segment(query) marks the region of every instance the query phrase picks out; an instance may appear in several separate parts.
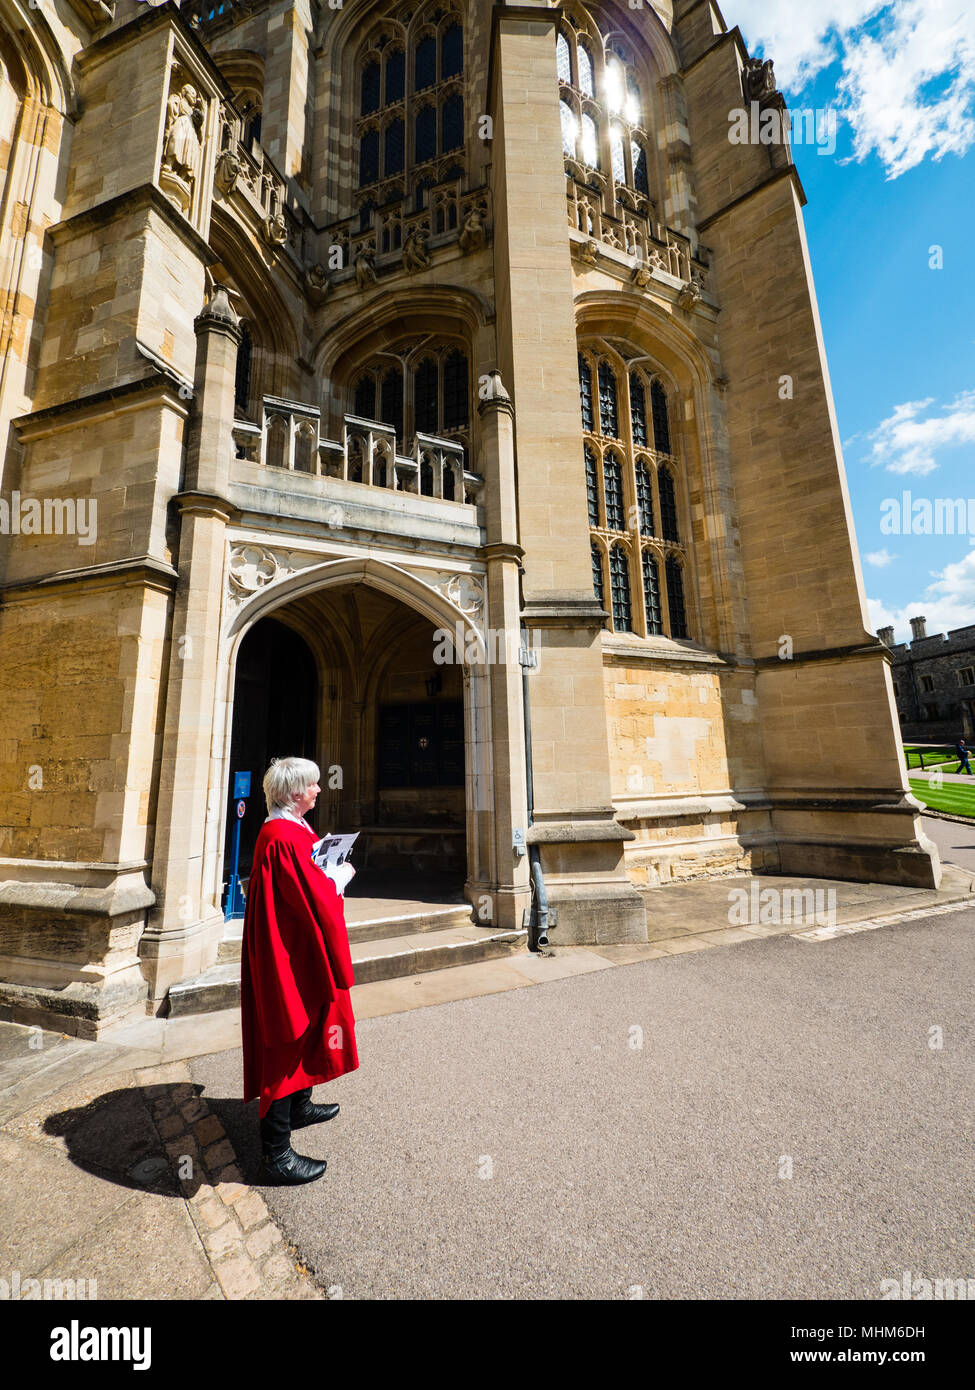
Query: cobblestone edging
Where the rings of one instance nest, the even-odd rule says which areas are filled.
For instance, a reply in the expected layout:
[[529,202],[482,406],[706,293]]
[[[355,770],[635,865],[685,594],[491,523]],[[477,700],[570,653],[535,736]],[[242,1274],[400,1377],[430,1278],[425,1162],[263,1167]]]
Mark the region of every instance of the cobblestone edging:
[[219,1287],[206,1296],[231,1300],[254,1299],[323,1299],[327,1297],[300,1262],[295,1248],[285,1241],[260,1194],[244,1183],[234,1149],[221,1122],[198,1093],[185,1063],[177,1062],[137,1071],[135,1077]]
[[937,819],[966,825],[970,827],[975,827],[975,817],[969,817],[935,810],[925,807],[923,814]]

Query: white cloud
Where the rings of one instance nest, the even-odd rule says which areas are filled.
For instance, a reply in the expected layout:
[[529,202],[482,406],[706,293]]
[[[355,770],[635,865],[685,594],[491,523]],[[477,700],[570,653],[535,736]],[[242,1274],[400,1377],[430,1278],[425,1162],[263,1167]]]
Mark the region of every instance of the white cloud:
[[938,468],[937,453],[941,450],[975,442],[975,390],[962,393],[946,407],[939,407],[940,413],[929,412],[933,398],[903,403],[869,435],[872,446],[872,466],[883,465],[890,473],[926,475]]
[[928,157],[938,160],[948,153],[963,154],[975,143],[975,4],[967,0],[812,0],[728,0],[725,9],[729,23],[739,22],[749,44],[774,59],[778,83],[793,94],[833,62],[841,64],[836,85],[838,111],[849,122],[853,137],[853,158],[861,161],[876,152],[892,180]]
[[879,568],[883,568],[889,566],[896,557],[885,548],[878,551],[866,553],[863,557],[866,562],[872,566]]
[[892,625],[895,631],[895,641],[911,640],[910,617],[922,615],[927,618],[927,633],[932,635],[975,624],[975,545],[961,559],[946,566],[922,592],[917,599],[898,609],[889,609],[881,600],[867,599],[870,618],[874,632],[881,626]]

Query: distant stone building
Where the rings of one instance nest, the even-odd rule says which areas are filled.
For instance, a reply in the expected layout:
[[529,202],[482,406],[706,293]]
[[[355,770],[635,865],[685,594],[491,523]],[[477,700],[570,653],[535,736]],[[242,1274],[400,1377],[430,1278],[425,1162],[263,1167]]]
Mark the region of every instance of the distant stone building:
[[[410,875],[415,899],[431,866],[453,871],[467,936],[522,933],[540,872],[564,943],[646,941],[645,885],[747,869],[937,886],[941,866],[907,794],[885,650],[869,628],[802,214],[805,198],[788,143],[733,143],[729,115],[783,112],[770,63],[752,58],[713,0],[517,0],[167,0],[0,0],[0,226],[3,496],[7,511],[0,548],[0,1012],[90,1035],[128,1015],[166,1010],[169,991],[230,957],[223,912],[238,771],[254,779],[243,818],[244,866],[264,813],[259,782],[271,754],[311,754],[324,770],[318,828],[360,829],[359,866]],[[541,660],[523,683],[520,629]],[[441,632],[456,633],[455,660],[440,661]]]
[[877,635],[891,651],[894,694],[903,737],[924,742],[954,742],[960,735],[969,740],[975,739],[975,625],[932,636],[926,635],[926,618],[919,616],[910,619],[914,639],[909,643],[894,644],[892,627],[881,628]]

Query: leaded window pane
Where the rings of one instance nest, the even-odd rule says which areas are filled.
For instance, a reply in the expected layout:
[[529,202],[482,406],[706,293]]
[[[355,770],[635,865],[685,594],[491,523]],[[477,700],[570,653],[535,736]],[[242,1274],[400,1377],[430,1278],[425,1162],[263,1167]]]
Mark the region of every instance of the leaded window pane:
[[599,147],[598,128],[596,122],[590,114],[583,114],[581,122],[582,159],[589,167],[599,168]]
[[591,545],[591,553],[594,594],[597,600],[601,605],[605,605],[605,597],[601,553],[598,544],[594,542]]
[[600,421],[600,432],[607,437],[618,438],[618,423],[616,377],[608,363],[603,362],[599,364],[598,373]]
[[373,377],[368,374],[360,379],[355,388],[354,394],[353,413],[357,416],[370,420],[375,419],[375,382]]
[[461,25],[453,24],[444,31],[441,41],[441,77],[443,80],[463,72],[463,39]]
[[585,458],[588,511],[590,525],[596,527],[600,524],[598,500],[598,483],[596,459],[593,451],[587,444],[584,451]]
[[378,62],[369,62],[362,71],[361,80],[361,91],[360,114],[364,116],[378,110],[380,106],[380,67]]
[[439,427],[438,416],[438,371],[437,362],[432,358],[425,358],[417,367],[414,379],[414,411],[415,429],[420,432],[435,435]]
[[579,90],[585,95],[594,96],[594,72],[592,59],[585,45],[579,42],[577,49],[579,76]]
[[398,440],[402,441],[403,433],[403,382],[401,369],[390,369],[383,378],[381,388],[380,421],[394,428]]
[[633,185],[636,191],[649,197],[649,185],[646,150],[634,140],[631,144],[631,159],[633,171]]
[[419,92],[435,84],[436,80],[436,39],[432,36],[426,36],[418,44],[415,51],[415,70],[414,91]]
[[384,168],[384,173],[386,177],[404,170],[405,152],[405,130],[403,121],[398,119],[393,121],[386,127],[384,141],[385,145]]
[[682,566],[675,556],[669,556],[666,562],[666,577],[670,622],[670,636],[676,639],[688,637],[684,593]]
[[444,429],[460,428],[467,425],[469,417],[468,366],[467,357],[461,351],[452,351],[446,358],[444,364]]
[[415,156],[417,163],[422,163],[434,158],[437,152],[437,114],[435,106],[426,106],[418,112],[415,125]]
[[641,125],[641,100],[639,86],[632,72],[627,72],[626,83],[625,116],[630,125]]
[[239,417],[246,417],[249,404],[252,354],[252,342],[249,328],[245,325],[241,326],[241,339],[237,351],[235,381],[235,414]]
[[631,604],[628,560],[625,548],[617,543],[610,549],[610,577],[612,614],[614,630],[632,632]]
[[578,124],[575,114],[567,101],[563,100],[560,103],[560,111],[563,154],[571,158],[575,158],[577,150]]
[[578,357],[582,421],[583,429],[588,432],[594,432],[594,412],[592,378],[590,366],[580,352]]
[[557,39],[557,67],[559,79],[571,85],[572,78],[570,49],[568,41],[564,34],[559,33]]
[[639,518],[639,528],[642,535],[653,536],[654,530],[652,488],[650,473],[646,465],[641,462],[636,465],[636,490]]
[[448,97],[442,108],[442,153],[462,147],[464,143],[464,106],[462,94],[456,93]]
[[385,106],[403,100],[405,93],[405,53],[401,50],[392,50],[386,57]]
[[619,459],[614,454],[607,454],[604,459],[603,467],[604,475],[604,491],[606,522],[607,529],[621,531],[625,529],[625,516],[622,485],[622,471]]
[[648,634],[662,634],[663,630],[658,567],[654,557],[650,551],[645,549],[642,556],[643,583]]
[[674,479],[669,469],[665,466],[658,471],[658,489],[660,502],[662,535],[666,540],[679,541],[676,501]]
[[377,182],[379,175],[379,133],[371,130],[361,137],[360,149],[359,185],[364,186]]
[[611,157],[613,177],[615,182],[624,186],[627,182],[622,128],[614,124],[611,128]]
[[632,430],[634,445],[645,447],[648,445],[645,391],[643,383],[636,373],[631,373],[629,377],[629,386]]
[[654,446],[658,452],[671,454],[671,445],[666,392],[659,381],[653,381],[651,388],[651,406],[654,435]]

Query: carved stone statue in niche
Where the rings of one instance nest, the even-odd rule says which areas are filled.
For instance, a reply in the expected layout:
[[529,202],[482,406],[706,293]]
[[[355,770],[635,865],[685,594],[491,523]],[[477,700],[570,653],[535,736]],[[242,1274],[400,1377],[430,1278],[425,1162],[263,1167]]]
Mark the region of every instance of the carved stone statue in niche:
[[377,276],[374,263],[375,251],[370,247],[366,246],[359,249],[356,254],[354,265],[355,280],[359,290],[363,290],[377,281]]
[[485,241],[485,230],[483,214],[480,207],[473,205],[468,212],[459,239],[460,248],[467,254],[483,248]]
[[160,173],[160,184],[166,194],[185,215],[190,209],[194,185],[199,171],[202,151],[201,136],[205,107],[202,99],[190,83],[186,83],[170,96],[167,106],[167,117]]
[[408,234],[404,243],[402,253],[402,264],[408,271],[412,271],[427,268],[431,264],[429,252],[427,248],[425,235],[420,228],[412,228]]

